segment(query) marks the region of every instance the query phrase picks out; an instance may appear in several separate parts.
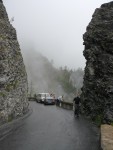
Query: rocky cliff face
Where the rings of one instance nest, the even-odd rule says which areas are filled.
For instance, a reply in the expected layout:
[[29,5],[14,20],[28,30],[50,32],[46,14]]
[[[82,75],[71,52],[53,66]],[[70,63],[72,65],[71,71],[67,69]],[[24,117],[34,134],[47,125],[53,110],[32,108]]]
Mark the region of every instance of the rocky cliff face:
[[21,53],[17,39],[15,30],[10,23],[4,6],[3,5],[2,1],[0,0],[0,124],[2,124],[5,122],[10,121],[14,118],[21,116],[26,112],[28,108],[27,93],[27,78],[25,69],[22,58]]
[[113,122],[113,2],[108,3],[104,4],[98,9],[96,9],[92,17],[92,19],[87,28],[86,32],[83,36],[85,48],[83,53],[87,61],[86,62],[85,72],[84,79],[84,84],[82,90],[82,96],[81,94],[82,100],[82,110],[86,115],[91,117],[94,120],[100,121],[102,122],[109,123]]

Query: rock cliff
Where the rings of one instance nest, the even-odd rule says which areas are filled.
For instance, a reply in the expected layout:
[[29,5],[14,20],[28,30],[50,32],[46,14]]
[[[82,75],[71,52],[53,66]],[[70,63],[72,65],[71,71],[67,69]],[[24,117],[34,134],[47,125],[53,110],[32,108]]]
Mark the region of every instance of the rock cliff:
[[13,119],[23,115],[27,110],[28,109],[27,90],[27,77],[24,64],[23,65],[23,60],[19,46],[16,35],[16,31],[15,30],[10,23],[7,15],[6,10],[1,0],[0,1],[0,124],[10,121]]
[[84,55],[86,59],[86,63],[84,79],[84,86],[83,84],[81,99],[82,97],[82,111],[88,116],[92,118],[92,119],[101,123],[102,122],[110,124],[113,120],[113,2],[103,4],[100,8],[96,9],[92,17],[91,21],[87,27],[86,32],[83,36],[85,48],[83,52]]

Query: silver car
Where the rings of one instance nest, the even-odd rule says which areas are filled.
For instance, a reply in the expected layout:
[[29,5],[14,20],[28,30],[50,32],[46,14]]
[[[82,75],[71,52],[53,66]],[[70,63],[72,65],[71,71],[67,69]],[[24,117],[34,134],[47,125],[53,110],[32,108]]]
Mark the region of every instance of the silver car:
[[51,104],[53,104],[54,106],[55,102],[55,98],[52,96],[46,96],[45,100],[44,101],[44,105]]

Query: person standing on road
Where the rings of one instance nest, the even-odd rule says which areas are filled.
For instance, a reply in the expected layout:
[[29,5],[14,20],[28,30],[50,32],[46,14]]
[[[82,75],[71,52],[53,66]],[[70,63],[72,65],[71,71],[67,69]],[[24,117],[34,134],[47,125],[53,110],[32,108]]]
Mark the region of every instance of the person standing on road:
[[74,114],[78,117],[79,117],[80,105],[80,100],[81,102],[79,95],[76,95],[78,96],[73,99],[74,109]]

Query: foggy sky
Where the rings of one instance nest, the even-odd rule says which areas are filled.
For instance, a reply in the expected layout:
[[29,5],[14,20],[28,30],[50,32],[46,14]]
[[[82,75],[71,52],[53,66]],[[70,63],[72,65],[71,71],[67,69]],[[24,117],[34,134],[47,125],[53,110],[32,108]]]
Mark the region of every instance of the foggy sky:
[[106,3],[111,1],[109,0],[55,0],[4,0],[4,4],[6,8],[9,18],[10,20],[13,16],[15,21],[11,23],[16,29],[18,38],[22,51],[24,51],[28,49],[34,49],[40,52],[50,60],[53,59],[54,61],[55,66],[59,67],[60,66],[66,66],[69,68],[84,68],[85,66],[85,59],[83,55],[84,46],[83,45],[83,41],[82,37],[86,30],[86,27],[89,23],[91,19],[95,9],[101,6],[101,4]]

